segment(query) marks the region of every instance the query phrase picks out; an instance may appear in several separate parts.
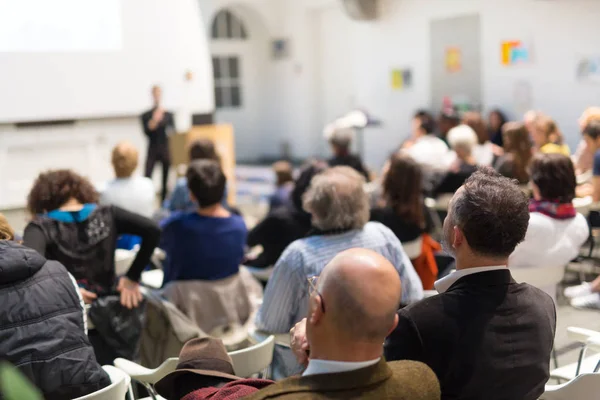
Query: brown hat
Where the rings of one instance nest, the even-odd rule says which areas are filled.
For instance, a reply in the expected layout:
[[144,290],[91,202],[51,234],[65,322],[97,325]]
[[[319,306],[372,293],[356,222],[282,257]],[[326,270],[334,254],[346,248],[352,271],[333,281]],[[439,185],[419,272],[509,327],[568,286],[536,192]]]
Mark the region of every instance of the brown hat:
[[[190,374],[215,378],[223,378],[225,381],[242,379],[234,375],[233,363],[226,351],[225,347],[220,339],[210,338],[203,338],[193,339],[187,342],[182,349],[179,356],[179,361],[175,371],[168,374],[155,384],[156,391],[162,396],[166,398],[171,398],[173,394],[175,379],[180,376]],[[199,378],[199,388],[202,387],[200,376]]]

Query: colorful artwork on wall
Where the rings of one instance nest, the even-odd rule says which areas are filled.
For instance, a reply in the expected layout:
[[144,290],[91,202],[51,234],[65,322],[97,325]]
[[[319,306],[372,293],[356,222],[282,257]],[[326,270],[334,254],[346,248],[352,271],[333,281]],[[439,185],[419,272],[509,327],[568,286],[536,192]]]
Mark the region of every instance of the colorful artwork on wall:
[[600,56],[593,56],[584,58],[578,63],[577,68],[577,79],[582,82],[600,83]]
[[391,73],[391,86],[393,90],[404,90],[408,88],[412,87],[412,70],[408,69],[393,69]]
[[462,67],[462,54],[460,48],[456,47],[446,47],[445,61],[446,67],[446,71],[450,73],[455,73],[461,71]]
[[530,47],[523,42],[519,40],[513,40],[511,41],[505,41],[501,43],[501,61],[502,65],[506,66],[510,66],[529,63],[531,60],[531,52]]

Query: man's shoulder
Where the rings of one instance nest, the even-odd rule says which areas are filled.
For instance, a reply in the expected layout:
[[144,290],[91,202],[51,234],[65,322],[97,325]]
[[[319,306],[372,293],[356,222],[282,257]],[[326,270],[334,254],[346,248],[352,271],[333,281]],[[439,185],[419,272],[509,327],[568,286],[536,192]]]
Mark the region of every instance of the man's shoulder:
[[398,392],[408,399],[439,399],[440,393],[440,387],[438,379],[432,369],[424,363],[417,361],[404,360],[400,361],[393,361],[386,363],[392,372],[391,382],[394,386],[398,385]]

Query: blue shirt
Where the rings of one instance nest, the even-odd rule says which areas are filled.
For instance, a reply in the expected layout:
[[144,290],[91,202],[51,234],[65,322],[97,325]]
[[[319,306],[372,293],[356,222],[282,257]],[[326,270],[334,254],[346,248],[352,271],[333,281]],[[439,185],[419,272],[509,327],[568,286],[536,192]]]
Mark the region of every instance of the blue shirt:
[[593,166],[593,176],[600,176],[600,150],[597,150],[594,155]]
[[423,299],[422,283],[400,242],[391,230],[378,222],[369,222],[360,230],[356,230],[336,235],[327,235],[313,236],[295,241],[286,249],[277,262],[264,295],[263,302],[256,319],[256,328],[272,333],[284,333],[289,331],[294,325],[307,315],[309,286],[307,278],[320,274],[324,267],[340,252],[354,248],[370,249],[382,255],[394,265],[400,276],[402,287],[402,304],[409,304]]
[[216,280],[223,279],[237,273],[244,254],[247,231],[244,221],[240,216],[235,215],[225,218],[210,217],[202,216],[195,212],[177,214],[166,220],[162,227],[162,234],[160,246],[166,253],[166,258],[163,265],[164,273],[163,285],[171,281],[180,280]]

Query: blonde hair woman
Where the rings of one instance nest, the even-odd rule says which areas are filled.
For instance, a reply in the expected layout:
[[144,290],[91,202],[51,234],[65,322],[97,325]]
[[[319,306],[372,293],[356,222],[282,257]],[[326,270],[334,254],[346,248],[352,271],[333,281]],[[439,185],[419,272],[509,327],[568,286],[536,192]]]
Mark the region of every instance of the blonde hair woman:
[[138,165],[139,154],[137,148],[132,144],[128,142],[120,142],[114,148],[112,152],[112,163],[116,178],[108,183],[105,189],[101,194],[100,203],[106,205],[114,205],[124,209],[147,217],[151,217],[156,207],[157,200],[154,186],[152,181],[148,178],[140,176],[133,175]]

